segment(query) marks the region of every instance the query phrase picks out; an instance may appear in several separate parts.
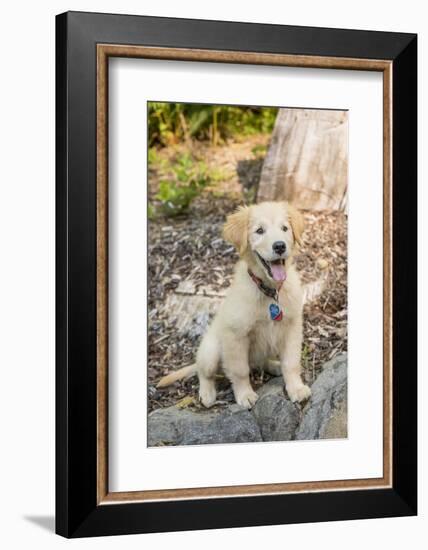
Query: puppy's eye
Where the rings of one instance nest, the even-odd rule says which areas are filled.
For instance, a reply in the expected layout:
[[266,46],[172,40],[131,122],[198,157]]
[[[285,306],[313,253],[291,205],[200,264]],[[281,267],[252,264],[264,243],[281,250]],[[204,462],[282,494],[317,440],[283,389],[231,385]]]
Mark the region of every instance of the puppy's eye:
[[287,230],[288,232],[288,227],[284,225],[283,227],[282,225],[282,231],[286,232]]
[[256,231],[257,234],[262,234],[264,233],[264,229],[261,227],[259,227]]

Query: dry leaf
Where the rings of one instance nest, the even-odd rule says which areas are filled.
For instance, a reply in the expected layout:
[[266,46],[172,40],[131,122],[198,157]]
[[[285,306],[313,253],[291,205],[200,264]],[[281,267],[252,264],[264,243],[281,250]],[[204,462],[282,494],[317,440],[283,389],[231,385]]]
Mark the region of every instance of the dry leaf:
[[190,395],[187,395],[179,401],[177,402],[176,407],[180,409],[184,409],[187,408],[192,405],[195,404],[195,397]]
[[317,261],[317,263],[318,267],[322,270],[326,269],[328,267],[328,263],[327,260],[323,259],[324,258],[319,258]]

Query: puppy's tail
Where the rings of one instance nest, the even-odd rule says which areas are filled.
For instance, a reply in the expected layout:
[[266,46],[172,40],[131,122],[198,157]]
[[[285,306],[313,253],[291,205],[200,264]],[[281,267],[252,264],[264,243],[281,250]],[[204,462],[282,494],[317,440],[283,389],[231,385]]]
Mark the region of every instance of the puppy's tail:
[[191,365],[184,367],[165,376],[159,381],[156,387],[159,388],[167,387],[177,381],[185,378],[189,378],[195,375],[197,371],[196,363]]

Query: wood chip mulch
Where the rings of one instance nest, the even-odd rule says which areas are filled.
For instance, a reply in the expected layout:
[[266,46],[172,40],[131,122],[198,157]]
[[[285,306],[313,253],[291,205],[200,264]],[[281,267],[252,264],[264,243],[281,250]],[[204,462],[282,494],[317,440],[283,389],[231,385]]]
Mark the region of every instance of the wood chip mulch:
[[[232,201],[206,196],[195,201],[189,216],[149,222],[149,310],[148,337],[148,377],[149,411],[174,404],[188,396],[194,396],[189,405],[197,408],[197,378],[179,382],[168,388],[157,390],[155,386],[160,377],[169,372],[193,362],[201,335],[194,331],[179,334],[169,312],[164,308],[167,298],[183,281],[191,281],[196,289],[208,285],[220,293],[229,286],[234,266],[238,258],[233,248],[221,238],[221,228],[227,214],[237,206]],[[303,375],[308,384],[312,384],[325,362],[347,348],[347,218],[343,212],[305,212],[306,228],[303,245],[295,259],[303,284],[314,285],[318,289],[318,295],[304,306],[304,342],[302,355]],[[218,406],[234,401],[229,383],[220,374],[218,382]],[[252,382],[255,389],[268,380],[270,375],[253,372]]]

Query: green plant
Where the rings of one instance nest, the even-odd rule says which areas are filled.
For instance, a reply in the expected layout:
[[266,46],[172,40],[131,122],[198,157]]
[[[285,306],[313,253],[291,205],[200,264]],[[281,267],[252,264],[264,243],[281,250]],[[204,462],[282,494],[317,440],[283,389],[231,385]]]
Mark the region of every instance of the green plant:
[[149,134],[149,146],[165,146],[182,141],[188,141],[191,139],[210,140],[214,146],[230,138],[254,134],[272,132],[278,108],[196,104],[150,102],[148,110]]
[[148,149],[148,158],[147,158],[149,166],[152,166],[158,163],[159,161],[159,156],[155,148],[153,147],[152,147]]
[[192,202],[212,181],[205,164],[201,162],[195,163],[190,154],[184,154],[177,158],[176,163],[171,166],[171,177],[160,181],[158,194],[154,197],[160,202],[159,208],[164,215],[171,216],[175,216],[186,212]]
[[255,157],[262,157],[266,154],[267,150],[267,146],[262,144],[258,144],[252,148],[252,152]]
[[148,205],[148,209],[147,213],[148,215],[148,219],[150,220],[154,219],[156,215],[156,211],[155,208],[152,203],[149,202]]

